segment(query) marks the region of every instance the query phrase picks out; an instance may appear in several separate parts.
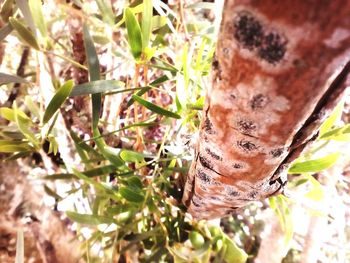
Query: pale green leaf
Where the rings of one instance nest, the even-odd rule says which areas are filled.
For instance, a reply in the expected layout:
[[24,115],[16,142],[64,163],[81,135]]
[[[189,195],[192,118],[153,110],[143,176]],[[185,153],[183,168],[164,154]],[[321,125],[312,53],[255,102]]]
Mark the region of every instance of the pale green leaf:
[[312,173],[319,172],[328,168],[334,165],[337,161],[341,154],[339,153],[334,153],[326,156],[322,158],[301,162],[297,162],[292,164],[288,171],[288,173],[293,174],[312,172]]
[[48,122],[65,101],[71,92],[74,84],[73,80],[69,80],[60,87],[55,94],[49,103],[46,110],[44,114],[43,121],[44,124]]
[[11,25],[17,32],[20,37],[21,40],[26,44],[32,47],[37,50],[40,50],[39,44],[38,43],[33,32],[23,25],[20,21],[13,17],[11,17],[10,16],[9,21]]
[[70,95],[71,97],[76,96],[86,95],[93,94],[108,92],[112,92],[121,88],[125,86],[124,82],[113,80],[98,80],[94,81],[89,81],[91,82],[81,84],[74,87]]
[[42,10],[42,1],[40,0],[29,0],[29,7],[35,24],[39,30],[42,36],[45,38],[47,37],[47,29],[45,21]]
[[141,57],[142,51],[142,35],[140,26],[134,14],[131,10],[130,8],[126,8],[124,12],[124,16],[127,30],[127,37],[128,41],[131,51],[132,54],[135,59],[139,59]]

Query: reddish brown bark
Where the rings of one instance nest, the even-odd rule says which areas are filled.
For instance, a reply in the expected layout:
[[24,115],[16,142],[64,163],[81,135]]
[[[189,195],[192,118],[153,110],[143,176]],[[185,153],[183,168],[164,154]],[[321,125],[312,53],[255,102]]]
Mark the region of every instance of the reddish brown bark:
[[225,4],[216,55],[212,71],[212,87],[208,90],[199,139],[196,145],[195,156],[187,180],[183,200],[191,214],[197,218],[210,218],[221,217],[238,207],[242,207],[251,201],[263,199],[282,191],[286,180],[284,171],[293,158],[299,154],[306,144],[315,134],[321,122],[347,87],[350,55],[350,1],[289,1],[228,0]]

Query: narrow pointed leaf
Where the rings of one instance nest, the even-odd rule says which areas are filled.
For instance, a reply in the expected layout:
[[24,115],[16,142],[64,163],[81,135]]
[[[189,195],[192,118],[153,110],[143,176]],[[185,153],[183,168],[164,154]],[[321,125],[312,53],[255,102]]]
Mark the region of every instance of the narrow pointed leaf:
[[47,29],[45,21],[42,10],[42,1],[40,0],[29,0],[29,7],[35,24],[43,37],[47,37]]
[[95,80],[97,81],[93,81],[86,83],[81,84],[74,87],[70,95],[71,97],[76,96],[86,95],[100,93],[108,92],[112,92],[125,86],[123,82],[114,80]]
[[181,117],[181,116],[175,113],[164,109],[152,103],[147,101],[136,95],[132,95],[132,98],[139,103],[151,111],[164,116],[173,118],[180,119]]
[[29,82],[25,79],[15,75],[5,74],[7,73],[0,73],[0,85],[1,85],[9,83],[26,83]]
[[131,10],[130,8],[126,8],[124,12],[124,16],[127,30],[127,37],[128,41],[131,51],[132,54],[135,59],[139,59],[141,55],[142,51],[142,35],[141,31],[140,26],[134,14]]
[[152,0],[144,0],[143,3],[142,23],[142,49],[144,50],[149,45],[149,41],[151,34],[152,27],[152,23],[153,7]]
[[324,122],[321,126],[320,129],[319,133],[319,137],[321,137],[327,132],[328,132],[341,116],[344,106],[344,100],[341,100],[341,101],[335,108],[331,114]]
[[65,83],[58,89],[56,93],[51,100],[44,114],[43,121],[44,124],[48,122],[59,108],[60,108],[69,95],[73,87],[74,81],[70,80]]
[[32,47],[37,50],[41,50],[40,49],[39,45],[32,31],[25,27],[20,21],[15,18],[11,17],[9,20],[9,21],[11,25],[17,32],[23,42],[28,45]]
[[144,201],[144,197],[140,192],[136,191],[133,190],[127,187],[121,187],[119,190],[120,195],[127,200],[127,201],[136,203],[140,203]]
[[16,0],[16,3],[20,10],[23,15],[25,21],[29,27],[30,29],[34,34],[35,36],[35,30],[36,30],[32,15],[30,11],[29,5],[28,4],[28,0]]
[[295,163],[289,168],[288,173],[293,174],[305,173],[310,172],[319,172],[328,168],[334,165],[340,156],[340,153],[332,153],[334,154],[330,154],[325,157],[317,159],[307,161],[303,162],[299,162]]

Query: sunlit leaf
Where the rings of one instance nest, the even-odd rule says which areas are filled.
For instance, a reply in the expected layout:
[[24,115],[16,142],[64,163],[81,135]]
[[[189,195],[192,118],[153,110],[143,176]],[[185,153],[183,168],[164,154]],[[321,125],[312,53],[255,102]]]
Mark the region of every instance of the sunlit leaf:
[[132,98],[139,103],[145,107],[153,112],[168,117],[179,119],[181,118],[181,116],[173,112],[169,111],[154,104],[145,100],[140,97],[136,95],[132,95]]
[[344,100],[341,100],[341,101],[335,108],[331,114],[324,122],[321,126],[319,132],[319,137],[321,137],[332,128],[333,125],[340,119],[344,106]]
[[16,0],[16,3],[20,10],[23,15],[25,21],[34,35],[35,37],[35,30],[36,30],[32,15],[30,11],[29,5],[28,4],[28,0]]
[[46,110],[44,114],[43,121],[44,124],[48,122],[65,101],[71,92],[73,88],[74,82],[71,80],[69,80],[60,87],[55,94],[49,103]]
[[96,2],[103,18],[104,22],[110,25],[113,25],[114,23],[114,16],[110,1],[102,0],[96,0]]
[[75,212],[71,211],[67,211],[66,214],[68,217],[70,219],[75,222],[82,224],[90,225],[109,224],[113,223],[114,222],[113,218],[89,214],[82,214]]
[[31,31],[27,28],[18,20],[15,18],[11,17],[10,16],[9,21],[11,25],[17,32],[23,42],[28,45],[32,47],[37,50],[40,50],[39,44],[38,43],[32,31]]
[[140,26],[134,14],[130,9],[131,8],[126,8],[124,12],[125,21],[127,30],[127,35],[128,41],[131,51],[132,54],[135,59],[139,59],[141,55],[142,51],[142,35]]
[[123,149],[120,153],[120,157],[126,162],[143,162],[144,160],[144,155],[140,153],[134,151],[128,150]]
[[228,262],[243,263],[247,261],[248,256],[245,251],[238,247],[233,240],[232,240],[228,237],[227,236],[224,240],[224,243],[227,247],[226,252],[224,256],[225,261]]
[[29,7],[35,24],[43,37],[47,37],[47,29],[45,21],[42,10],[42,1],[40,0],[29,0]]
[[324,192],[322,187],[321,185],[313,176],[309,175],[307,177],[309,182],[310,182],[312,187],[310,191],[305,194],[305,197],[315,201],[319,201],[323,200],[324,196]]
[[338,153],[334,153],[326,156],[322,158],[307,161],[303,162],[297,162],[292,164],[288,171],[288,173],[293,174],[305,173],[310,172],[318,172],[326,169],[334,165],[340,156],[342,154]]
[[152,25],[152,21],[153,9],[152,0],[144,0],[143,3],[142,23],[142,49],[144,50],[149,44],[149,40],[151,35]]
[[103,93],[108,91],[112,92],[113,91],[121,88],[125,86],[123,82],[114,80],[95,80],[97,81],[93,81],[74,86],[74,87],[70,95],[71,97],[76,96],[86,95],[99,93]]

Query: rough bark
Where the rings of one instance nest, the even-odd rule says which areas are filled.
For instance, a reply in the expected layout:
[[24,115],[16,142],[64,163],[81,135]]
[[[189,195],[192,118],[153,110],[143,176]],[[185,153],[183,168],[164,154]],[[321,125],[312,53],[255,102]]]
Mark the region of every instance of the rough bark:
[[349,75],[350,41],[350,2],[337,0],[333,1],[286,1],[228,0],[225,4],[215,59],[212,70],[212,85],[208,91],[198,140],[195,147],[195,157],[188,175],[183,198],[184,203],[195,218],[214,218],[223,216],[251,201],[260,200],[283,191],[286,180],[285,171],[289,163],[298,156],[307,143],[314,138],[321,123],[343,93],[350,81]]

